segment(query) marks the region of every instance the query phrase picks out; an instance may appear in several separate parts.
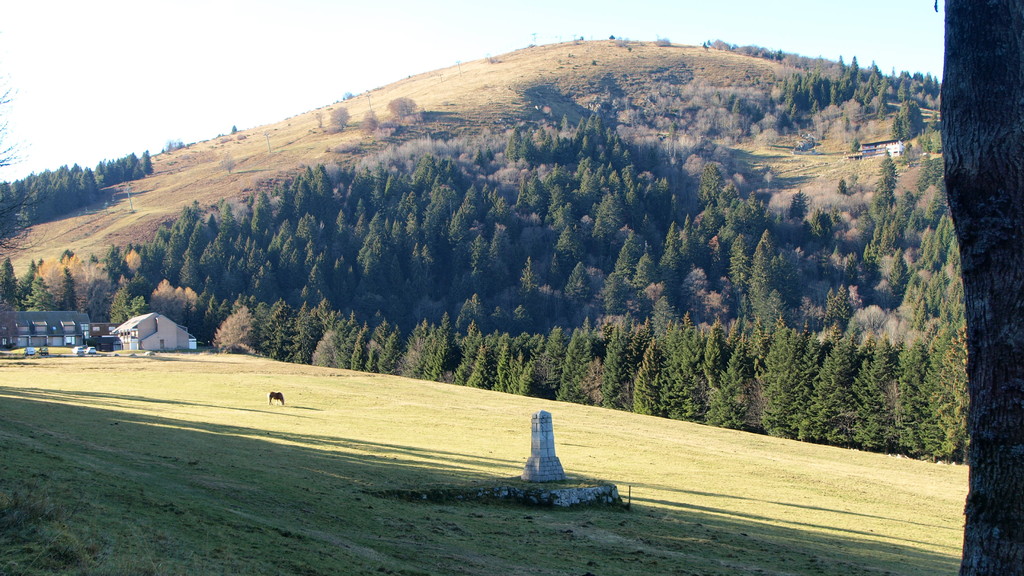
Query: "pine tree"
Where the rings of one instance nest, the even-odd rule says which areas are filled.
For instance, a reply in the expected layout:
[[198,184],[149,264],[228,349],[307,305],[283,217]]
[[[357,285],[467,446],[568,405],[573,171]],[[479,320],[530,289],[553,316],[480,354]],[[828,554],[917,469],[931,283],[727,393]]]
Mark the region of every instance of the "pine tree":
[[564,367],[564,363],[567,352],[567,344],[565,340],[563,329],[555,326],[549,333],[543,344],[542,350],[535,367],[538,387],[535,396],[554,400],[559,389]]
[[34,276],[30,289],[24,301],[24,309],[30,311],[51,311],[55,309],[56,304],[56,300],[41,276]]
[[601,387],[602,399],[602,405],[607,408],[623,409],[632,408],[632,404],[626,404],[626,399],[632,397],[629,388],[633,378],[633,374],[630,368],[629,339],[625,329],[618,325],[608,325],[605,330],[604,342],[605,348],[604,363],[604,373]]
[[722,191],[723,185],[723,179],[717,164],[709,162],[705,164],[699,183],[698,197],[704,207],[711,205],[717,201]]
[[14,306],[19,302],[18,291],[18,281],[12,264],[9,258],[5,258],[3,265],[0,268],[0,302],[6,303],[9,306]]
[[270,309],[264,329],[259,331],[263,339],[263,352],[272,359],[284,361],[288,361],[292,355],[296,333],[294,310],[284,300],[278,300]]
[[846,330],[849,321],[853,315],[852,307],[849,300],[849,291],[845,286],[841,286],[836,290],[829,289],[826,299],[824,322],[826,328],[833,328],[841,332]]
[[706,380],[701,365],[704,355],[705,341],[686,316],[680,324],[671,326],[661,338],[664,343],[663,351],[664,357],[662,397],[663,413],[670,418],[694,421],[703,421],[706,413],[709,393]]
[[718,386],[713,389],[710,397],[706,423],[716,426],[733,429],[743,429],[747,426],[748,400],[746,392],[749,384],[753,377],[753,366],[752,361],[748,354],[746,342],[741,340],[735,349],[731,352],[725,372],[719,379]]
[[782,296],[778,288],[780,275],[775,247],[770,232],[765,229],[755,249],[752,259],[750,269],[748,296],[752,316],[765,322],[771,323],[785,316],[785,306]]
[[901,401],[897,379],[897,352],[887,340],[879,342],[870,339],[860,351],[865,361],[854,382],[854,390],[857,403],[857,422],[854,439],[858,445],[867,450],[892,453],[898,445],[898,430],[897,423],[901,409],[900,405]]
[[899,355],[898,378],[900,405],[897,417],[897,426],[899,441],[899,453],[920,457],[926,455],[924,433],[929,416],[929,404],[931,396],[928,377],[929,367],[928,343],[923,339],[919,339],[902,348]]
[[574,329],[567,348],[559,387],[556,396],[557,401],[580,403],[585,403],[586,399],[581,386],[589,364],[594,358],[593,341],[593,336],[588,322],[581,327]]
[[967,353],[965,329],[961,328],[955,337],[937,347],[933,356],[935,364],[931,374],[931,389],[933,393],[930,404],[929,435],[926,446],[930,456],[939,460],[958,462],[965,462],[968,447],[967,422],[968,404]]
[[59,310],[70,311],[74,311],[78,309],[76,288],[74,279],[69,268],[64,267],[62,276],[61,285],[55,297],[55,305]]
[[592,293],[589,281],[589,277],[582,262],[578,262],[570,274],[568,279],[565,284],[564,293],[568,300],[574,304],[579,305],[589,300]]
[[656,341],[651,339],[645,350],[633,384],[633,398],[632,411],[639,414],[653,415],[660,416],[662,407],[661,402],[661,379],[660,375],[662,360]]
[[850,337],[838,339],[831,344],[831,348],[826,355],[815,383],[811,410],[808,440],[839,446],[848,447],[854,445],[854,434],[858,424],[857,404],[853,389],[853,383],[859,368],[858,350]]
[[472,365],[472,369],[466,383],[467,386],[476,388],[487,389],[492,389],[497,379],[495,360],[491,351],[486,344],[481,344],[476,351]]
[[117,324],[122,323],[135,316],[143,314],[146,309],[146,303],[144,297],[140,296],[133,296],[130,285],[126,284],[120,287],[115,292],[111,301],[109,316],[111,322]]
[[800,438],[809,421],[809,411],[812,394],[811,384],[817,376],[817,352],[809,333],[800,333],[784,326],[779,326],[772,336],[766,357],[764,371],[761,376],[765,405],[762,415],[761,424],[770,435],[788,438]]

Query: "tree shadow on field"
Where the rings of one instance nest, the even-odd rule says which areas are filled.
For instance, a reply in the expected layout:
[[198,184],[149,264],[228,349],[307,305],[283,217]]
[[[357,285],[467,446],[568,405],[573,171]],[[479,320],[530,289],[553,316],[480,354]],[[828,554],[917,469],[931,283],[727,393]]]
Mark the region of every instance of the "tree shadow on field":
[[[649,488],[672,492],[683,495],[691,495],[699,497],[709,497],[743,501],[755,504],[766,504],[783,507],[870,519],[929,528],[928,529],[960,532],[960,530],[944,526],[919,522],[887,516],[868,514],[846,510],[786,502],[775,501],[730,494],[724,494],[680,489],[672,487],[647,484],[634,484],[633,486],[639,488]],[[674,504],[669,505],[683,506],[688,509],[703,509],[715,513],[724,513],[737,514],[732,510],[728,511],[711,508]],[[820,524],[798,523],[811,528],[837,530],[836,528]],[[757,520],[767,520],[770,519],[762,516],[739,514]],[[877,536],[871,532],[848,531],[853,534]],[[913,543],[920,543],[912,540],[906,541]],[[777,517],[771,520],[779,520]],[[651,502],[662,502],[653,500]]]
[[[794,523],[779,527],[780,519],[728,510],[634,497],[633,512],[601,509],[515,511],[511,505],[417,503],[383,499],[372,495],[391,489],[486,482],[519,473],[524,462],[460,450],[459,444],[425,447],[295,431],[186,420],[120,411],[114,401],[156,401],[97,393],[74,393],[0,386],[0,495],[31,480],[70,486],[68,509],[81,510],[61,521],[83,542],[97,541],[92,567],[97,574],[129,557],[153,557],[163,573],[331,574],[336,573],[494,574],[643,573],[766,573],[856,575],[889,571],[907,574],[954,573],[956,563],[950,557],[915,548],[914,542],[860,538],[866,534],[847,530],[848,539],[821,532],[829,526]],[[22,557],[10,552],[3,561],[30,561],[33,548]],[[436,425],[457,428],[458,420]]]

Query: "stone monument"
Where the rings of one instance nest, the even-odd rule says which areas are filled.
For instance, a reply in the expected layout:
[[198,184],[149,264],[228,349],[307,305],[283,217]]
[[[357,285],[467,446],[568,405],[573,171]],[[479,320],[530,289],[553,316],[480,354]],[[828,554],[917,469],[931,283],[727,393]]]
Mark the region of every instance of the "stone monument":
[[565,480],[566,476],[561,464],[555,453],[552,419],[549,412],[541,410],[532,415],[531,432],[531,454],[526,464],[521,477],[523,481],[538,482],[544,482]]

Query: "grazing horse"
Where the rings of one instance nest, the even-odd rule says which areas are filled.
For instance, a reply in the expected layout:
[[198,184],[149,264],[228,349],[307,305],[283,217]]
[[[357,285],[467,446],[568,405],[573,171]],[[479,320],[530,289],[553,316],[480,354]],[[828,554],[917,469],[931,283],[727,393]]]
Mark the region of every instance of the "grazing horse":
[[282,406],[285,404],[283,393],[279,392],[269,392],[268,397],[268,401],[271,406],[274,400],[278,400]]

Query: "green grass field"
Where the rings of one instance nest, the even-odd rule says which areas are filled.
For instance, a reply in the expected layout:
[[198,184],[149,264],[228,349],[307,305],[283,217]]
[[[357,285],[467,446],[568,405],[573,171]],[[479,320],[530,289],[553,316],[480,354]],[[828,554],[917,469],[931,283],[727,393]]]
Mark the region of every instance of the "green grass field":
[[[954,574],[958,567],[967,469],[800,443],[618,412],[399,378],[291,365],[237,355],[0,359],[0,574],[164,575],[205,574],[455,574],[505,575],[796,574]],[[569,476],[609,481],[632,493],[632,508],[543,509],[506,504],[413,502],[374,496],[378,491],[499,483],[520,473],[529,453],[531,415],[541,408],[553,413],[557,452]],[[267,406],[269,390],[284,391],[287,406]]]

